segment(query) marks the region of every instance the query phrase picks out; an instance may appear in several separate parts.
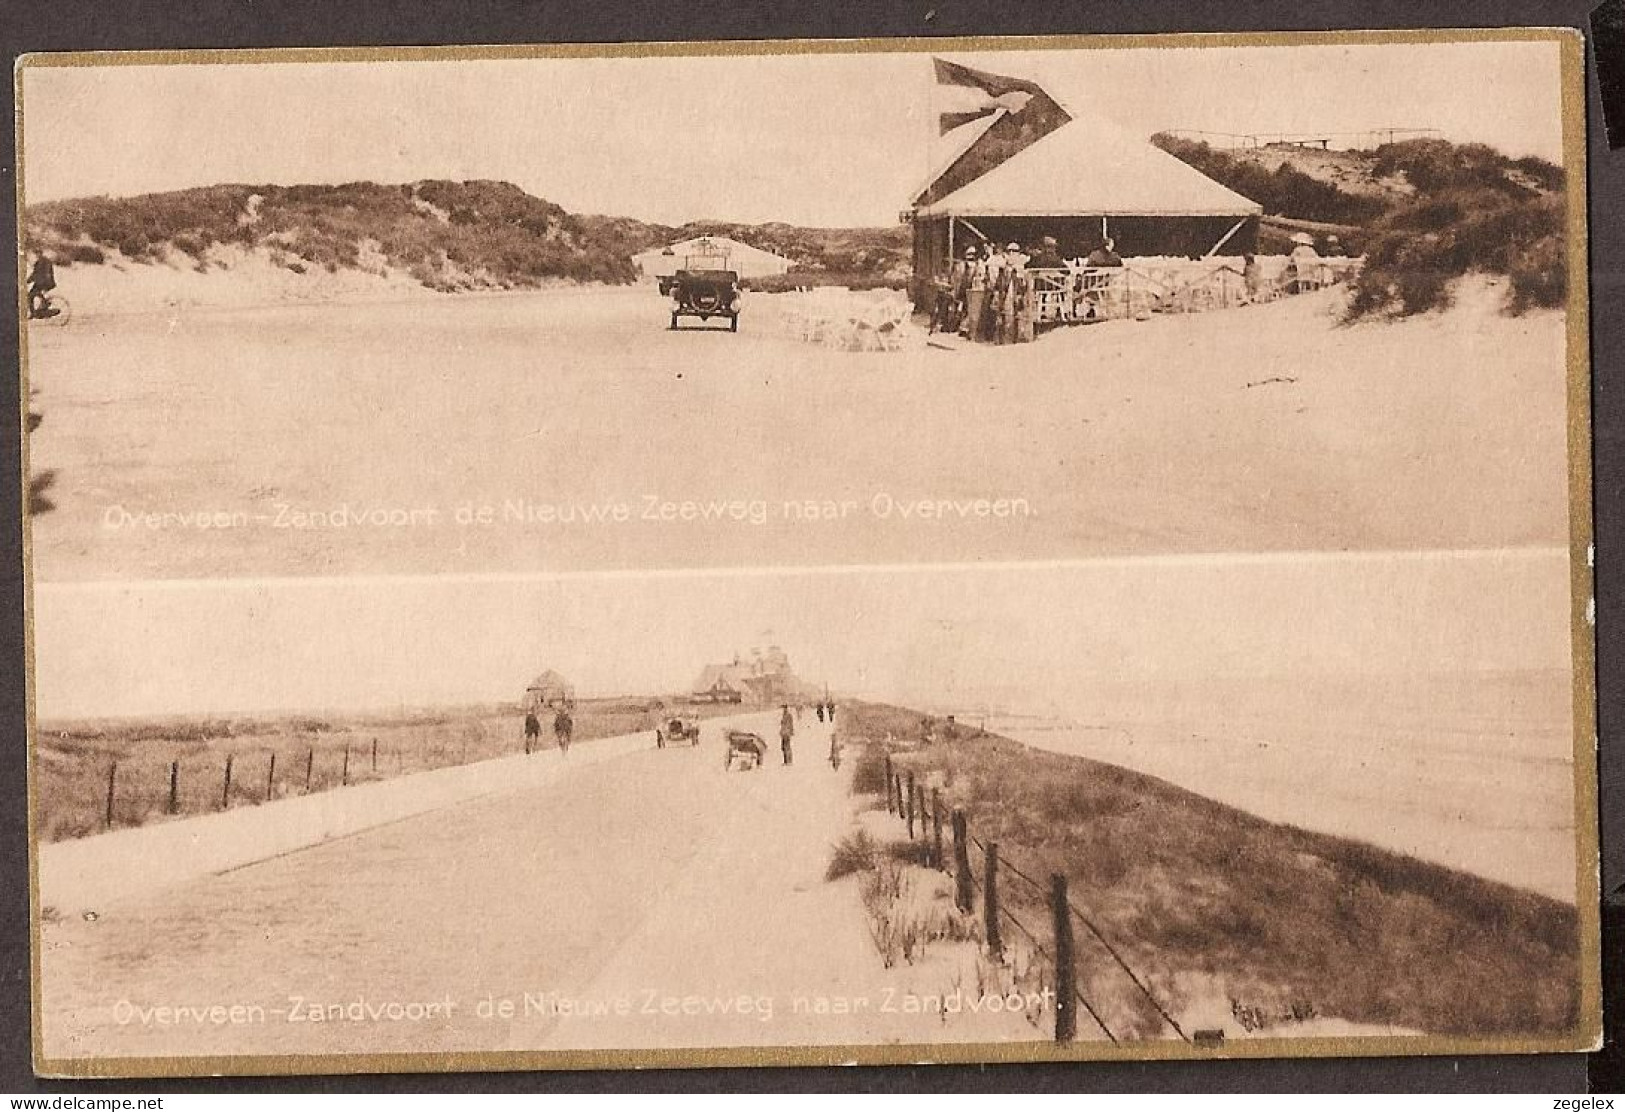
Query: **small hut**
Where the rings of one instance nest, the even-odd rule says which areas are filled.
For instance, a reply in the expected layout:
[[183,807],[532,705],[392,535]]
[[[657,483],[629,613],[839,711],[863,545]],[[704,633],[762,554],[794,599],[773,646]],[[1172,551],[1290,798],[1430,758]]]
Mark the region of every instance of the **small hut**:
[[573,705],[575,701],[575,690],[572,684],[556,671],[546,670],[535,678],[526,688],[523,703],[526,713],[538,713],[544,710],[558,710]]

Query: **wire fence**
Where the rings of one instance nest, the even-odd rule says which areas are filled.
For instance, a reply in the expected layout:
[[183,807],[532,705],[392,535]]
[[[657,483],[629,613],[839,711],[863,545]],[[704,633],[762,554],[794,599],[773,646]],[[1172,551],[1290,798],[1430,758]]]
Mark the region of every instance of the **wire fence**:
[[1443,133],[1439,128],[1423,127],[1386,126],[1352,131],[1317,131],[1295,132],[1243,133],[1183,128],[1165,129],[1161,134],[1183,140],[1201,142],[1218,149],[1261,149],[1273,146],[1333,150],[1371,150],[1386,144],[1441,137]]
[[[91,747],[107,743],[98,738],[69,736],[42,744],[38,768],[40,833],[44,841],[56,841],[175,818],[194,816],[337,789],[362,783],[560,748],[551,714],[531,732],[518,715],[509,714],[485,719],[380,728],[374,737],[364,727],[337,732],[309,731],[254,737],[211,736],[185,752],[142,754],[134,743],[124,752],[111,753]],[[571,740],[579,741],[647,731],[656,747],[659,722],[650,713],[589,712],[577,718]]]
[[78,770],[73,777],[79,784],[47,792],[55,802],[46,806],[58,819],[47,836],[69,837],[178,817],[214,812],[347,787],[355,784],[468,763],[498,755],[486,746],[455,746],[428,750],[415,746],[380,745],[376,738],[338,745],[328,742],[248,748],[162,759],[132,755],[106,759],[101,771],[93,780],[88,770]]
[[[944,808],[941,790],[919,785],[913,772],[895,768],[889,750],[883,755],[887,809],[905,824],[910,842],[924,842],[926,865],[954,875],[956,906],[965,914],[981,913],[984,945],[991,959],[1007,958],[1006,928],[1013,930],[1025,948],[1048,970],[1055,995],[1054,1038],[1061,1043],[1077,1038],[1079,1007],[1104,1037],[1116,1045],[1124,1037],[1108,1023],[1104,1009],[1082,983],[1074,923],[1082,926],[1103,959],[1089,969],[1093,972],[1116,970],[1173,1035],[1188,1044],[1193,1040],[1100,924],[1072,899],[1068,875],[1055,871],[1044,882],[1016,863],[994,840],[984,840],[973,833],[965,810]],[[1005,896],[1003,889],[1007,880],[1019,883],[1021,895]],[[1027,913],[1036,909],[1045,909],[1047,922]],[[981,862],[980,873],[973,864],[972,849]]]

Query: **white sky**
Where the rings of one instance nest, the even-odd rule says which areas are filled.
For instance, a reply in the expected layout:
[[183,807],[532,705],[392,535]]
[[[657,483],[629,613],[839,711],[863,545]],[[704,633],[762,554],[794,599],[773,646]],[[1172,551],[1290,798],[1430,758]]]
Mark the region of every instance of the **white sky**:
[[[702,218],[840,226],[891,224],[937,160],[935,117],[948,98],[934,83],[928,52],[749,56],[26,68],[23,86],[25,194],[28,201],[97,194],[124,195],[222,182],[278,184],[485,178],[509,180],[572,211],[623,215],[673,223]],[[1388,127],[1439,127],[1450,139],[1487,141],[1510,154],[1561,158],[1559,47],[1550,42],[1111,49],[943,53],[974,66],[1039,81],[1076,113],[1098,113],[1141,137],[1165,127],[1242,132],[1343,132]]]
[[927,703],[1020,700],[1044,706],[1090,684],[1157,677],[1360,675],[1569,667],[1568,554],[1550,549],[1503,553],[1306,555],[1109,560],[1055,567],[690,573],[510,579],[208,581],[111,585],[37,584],[34,610],[36,705],[40,718],[461,704],[516,699],[527,680],[548,666],[570,677],[584,694],[685,691],[703,664],[748,651],[770,629],[804,678],[844,691]]

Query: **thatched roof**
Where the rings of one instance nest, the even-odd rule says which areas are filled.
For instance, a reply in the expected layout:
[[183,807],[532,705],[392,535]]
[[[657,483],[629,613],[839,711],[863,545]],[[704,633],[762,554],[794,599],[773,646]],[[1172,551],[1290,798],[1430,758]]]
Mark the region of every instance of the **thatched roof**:
[[693,693],[702,693],[720,690],[737,692],[743,694],[747,689],[748,669],[739,664],[712,664],[705,667],[692,688]]

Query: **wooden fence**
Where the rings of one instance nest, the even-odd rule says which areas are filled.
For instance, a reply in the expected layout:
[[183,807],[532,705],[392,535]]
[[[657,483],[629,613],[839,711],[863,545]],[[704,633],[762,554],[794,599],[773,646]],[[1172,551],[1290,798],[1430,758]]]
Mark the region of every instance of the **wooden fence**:
[[[1005,927],[1013,929],[1051,970],[1055,990],[1054,1037],[1057,1042],[1069,1042],[1077,1037],[1079,1007],[1099,1031],[1114,1044],[1120,1041],[1098,1007],[1085,996],[1079,981],[1075,925],[1081,926],[1110,965],[1121,972],[1175,1036],[1189,1044],[1192,1040],[1096,922],[1079,908],[1071,893],[1067,875],[1053,872],[1045,883],[1016,865],[996,841],[982,841],[971,832],[969,816],[961,809],[945,809],[940,788],[925,789],[912,772],[895,769],[889,750],[883,756],[888,811],[903,821],[910,841],[923,843],[924,864],[954,876],[956,907],[965,914],[980,914],[987,956],[999,961],[1005,955]],[[1030,903],[1046,906],[1048,922],[1029,927],[1009,906],[1020,901],[1001,899],[1001,885],[1007,878],[1026,886]],[[972,854],[981,861],[979,876]]]
[[[484,745],[454,747],[444,752],[426,753],[412,746],[380,746],[377,737],[352,743],[235,750],[227,753],[172,759],[167,762],[128,756],[107,762],[96,819],[79,824],[84,833],[141,825],[156,818],[208,813],[340,788],[408,773],[453,767],[505,755]],[[542,752],[541,742],[527,736],[513,745],[528,755]],[[554,748],[551,729],[546,748]]]

